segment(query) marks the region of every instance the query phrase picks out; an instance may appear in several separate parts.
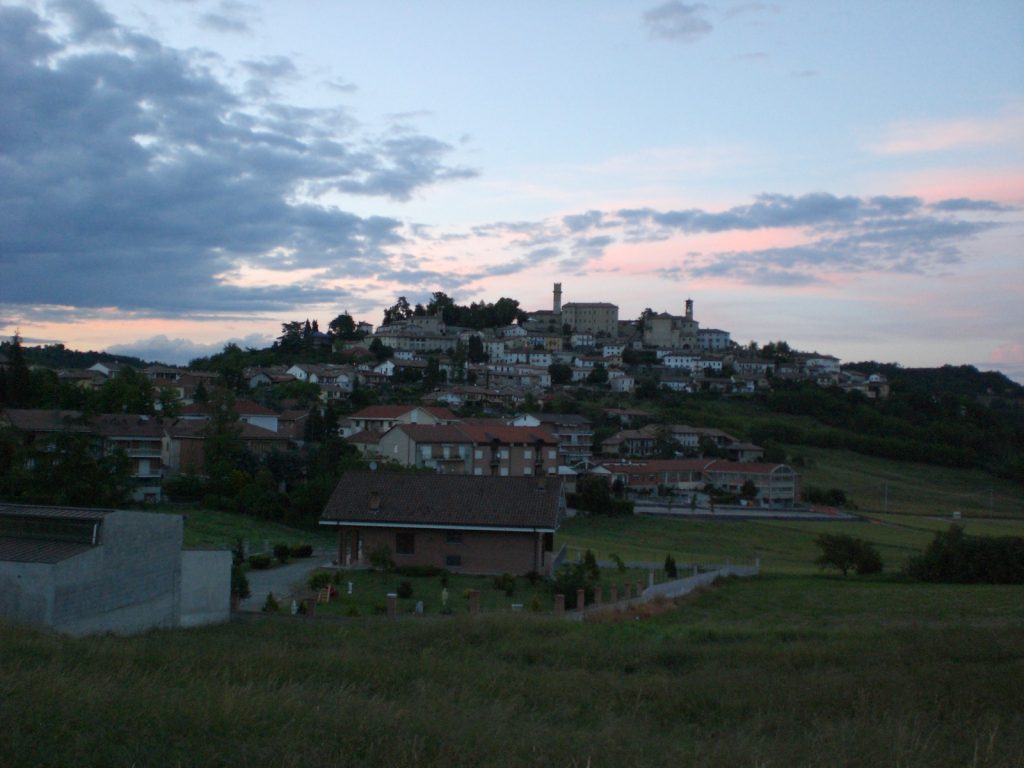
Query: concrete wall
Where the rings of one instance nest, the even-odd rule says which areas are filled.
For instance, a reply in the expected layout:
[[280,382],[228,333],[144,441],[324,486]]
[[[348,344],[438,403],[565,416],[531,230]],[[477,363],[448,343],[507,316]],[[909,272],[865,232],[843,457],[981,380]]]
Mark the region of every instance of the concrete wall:
[[52,573],[52,566],[47,564],[12,562],[0,562],[0,616],[19,623],[38,625],[47,625],[52,609],[53,582]]
[[230,584],[232,560],[232,552],[225,550],[186,550],[182,551],[180,625],[185,627],[224,622],[230,617]]
[[53,565],[53,607],[49,623],[54,629],[76,635],[100,632],[131,633],[154,627],[177,626],[180,617],[181,554],[183,523],[182,516],[139,512],[114,512],[104,518],[100,531],[100,547]]

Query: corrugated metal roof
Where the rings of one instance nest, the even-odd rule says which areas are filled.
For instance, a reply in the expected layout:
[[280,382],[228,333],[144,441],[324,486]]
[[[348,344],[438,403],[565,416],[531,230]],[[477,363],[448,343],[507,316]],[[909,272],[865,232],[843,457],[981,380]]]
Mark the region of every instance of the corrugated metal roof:
[[17,562],[28,562],[49,564],[57,563],[86,551],[92,548],[91,544],[23,538],[10,538],[0,537],[0,561]]

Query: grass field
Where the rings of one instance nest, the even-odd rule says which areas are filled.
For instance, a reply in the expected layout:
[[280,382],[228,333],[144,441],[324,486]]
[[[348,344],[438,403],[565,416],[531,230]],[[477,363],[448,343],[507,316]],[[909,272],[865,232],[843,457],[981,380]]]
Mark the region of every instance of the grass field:
[[526,614],[424,619],[309,622],[304,620],[250,621],[190,631],[161,631],[130,638],[69,639],[0,625],[0,750],[5,765],[146,766],[794,766],[1015,767],[1024,764],[1024,719],[1019,685],[1024,676],[1024,588],[924,585],[818,576],[771,576],[729,582],[685,602],[678,609],[640,620],[584,625]]
[[[922,551],[938,531],[947,529],[951,521],[930,519],[915,515],[874,516],[879,522],[716,521],[642,516],[623,518],[576,518],[565,521],[556,536],[556,545],[566,544],[574,551],[590,549],[601,559],[614,553],[627,560],[660,562],[671,553],[679,563],[721,563],[729,560],[734,563],[748,563],[760,557],[763,572],[773,573],[815,573],[814,561],[821,553],[814,540],[821,533],[841,533],[868,540],[877,546],[888,571],[898,571],[909,557]],[[1024,536],[1024,520],[978,520],[969,518],[961,522],[968,534]]]
[[885,512],[949,517],[955,511],[960,511],[964,517],[1011,517],[1024,519],[1024,488],[1021,484],[999,478],[977,469],[959,469],[870,457],[846,451],[791,445],[788,449],[790,456],[801,455],[808,461],[805,466],[795,468],[801,473],[803,484],[827,488],[842,488],[863,512]]
[[244,515],[214,510],[188,507],[168,507],[157,510],[185,516],[184,541],[186,547],[233,547],[239,537],[254,542],[262,542],[294,544],[308,543],[318,547],[329,548],[336,545],[336,539],[331,533],[315,527],[296,528]]

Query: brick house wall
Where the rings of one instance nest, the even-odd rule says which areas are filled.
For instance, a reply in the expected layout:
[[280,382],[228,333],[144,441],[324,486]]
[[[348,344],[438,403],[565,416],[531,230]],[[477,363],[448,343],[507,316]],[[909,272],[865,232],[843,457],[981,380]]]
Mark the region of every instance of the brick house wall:
[[[547,575],[553,557],[550,547],[551,537],[542,533],[520,532],[462,531],[415,528],[393,528],[345,527],[338,530],[338,562],[343,565],[368,565],[371,553],[383,546],[388,548],[396,566],[434,566],[457,572],[480,574],[495,574],[508,573],[519,575],[534,571]],[[403,543],[407,544],[412,536],[412,553],[400,552]]]

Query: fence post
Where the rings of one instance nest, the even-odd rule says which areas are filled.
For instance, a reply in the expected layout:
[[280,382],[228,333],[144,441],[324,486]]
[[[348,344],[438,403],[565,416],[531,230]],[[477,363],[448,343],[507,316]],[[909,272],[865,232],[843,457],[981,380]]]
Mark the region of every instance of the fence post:
[[585,606],[585,590],[581,588],[577,589],[576,596],[576,606],[578,610],[583,610]]
[[603,596],[602,591],[602,587],[599,585],[594,587],[593,604],[600,606],[602,603]]
[[394,619],[397,615],[397,593],[387,593],[387,616]]
[[638,579],[635,584],[636,593],[636,597],[641,597],[643,590],[642,582]]
[[480,613],[480,591],[474,589],[469,591],[469,612],[475,615]]
[[559,616],[564,615],[565,609],[565,598],[564,594],[556,594],[554,597],[554,611],[555,615]]
[[618,591],[617,586],[613,584],[610,587],[609,602],[614,604],[614,603],[618,602]]

